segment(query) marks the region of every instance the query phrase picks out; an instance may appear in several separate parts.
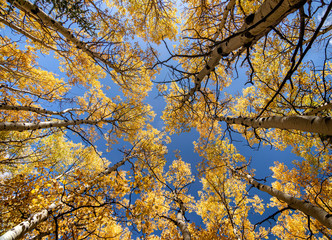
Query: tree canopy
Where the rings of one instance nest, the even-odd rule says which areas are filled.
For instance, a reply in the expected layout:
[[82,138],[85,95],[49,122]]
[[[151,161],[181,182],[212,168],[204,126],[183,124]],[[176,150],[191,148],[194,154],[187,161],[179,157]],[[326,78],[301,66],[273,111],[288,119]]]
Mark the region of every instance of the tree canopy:
[[[328,1],[284,0],[167,1],[109,0],[0,0],[0,77],[0,240],[33,239],[190,239],[332,239],[332,161],[331,157],[332,131],[332,61],[332,3]],[[198,138],[191,144],[198,157],[194,160],[184,154],[181,144],[173,154],[169,147],[175,135],[183,136],[186,132]],[[274,162],[246,154],[252,149],[259,151],[268,147],[273,155],[284,151],[292,152],[297,159],[291,162],[284,159]],[[262,161],[270,167],[273,176],[251,166]],[[238,140],[245,146],[239,149]]]

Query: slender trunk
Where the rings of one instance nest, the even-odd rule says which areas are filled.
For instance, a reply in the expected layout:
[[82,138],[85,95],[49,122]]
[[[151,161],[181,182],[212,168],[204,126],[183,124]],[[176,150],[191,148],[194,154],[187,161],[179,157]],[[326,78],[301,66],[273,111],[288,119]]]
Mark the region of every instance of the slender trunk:
[[247,180],[253,186],[261,191],[263,191],[283,202],[287,203],[289,207],[300,211],[309,216],[314,218],[318,221],[323,225],[332,230],[332,215],[325,211],[325,210],[306,201],[298,199],[288,194],[278,190],[266,185],[260,183],[253,179],[252,175],[240,173],[237,171],[233,170],[234,174],[243,178]]
[[277,116],[257,118],[235,117],[236,118],[228,117],[216,117],[217,120],[226,122],[228,124],[237,124],[254,128],[272,128],[300,130],[302,131],[309,132],[318,133],[326,135],[332,135],[332,117],[306,116],[298,116]]
[[61,115],[69,112],[76,111],[84,112],[85,111],[78,108],[69,108],[62,111],[53,111],[45,109],[39,107],[27,106],[14,105],[0,104],[0,110],[4,110],[19,111],[25,111],[34,112],[40,114],[59,115]]
[[229,14],[233,9],[236,3],[236,0],[230,0],[225,8],[217,30],[215,34],[214,34],[212,38],[212,42],[216,42],[218,38],[222,32],[223,27],[224,28],[227,18]]
[[93,120],[83,119],[79,119],[77,120],[65,120],[51,121],[35,123],[21,122],[4,122],[0,123],[0,131],[23,131],[30,130],[43,129],[55,127],[63,127],[75,125],[87,124],[91,125],[95,125],[101,122],[113,123],[116,121],[114,120]]
[[[0,240],[17,240],[22,238],[27,232],[31,231],[40,223],[48,219],[52,211],[56,209],[56,208],[60,208],[64,204],[61,202],[57,202],[59,203],[54,203],[50,205],[47,209],[44,209],[39,212],[34,214],[33,216],[14,227],[1,236],[0,235]],[[117,170],[117,168],[123,165],[129,158],[126,157],[111,167],[105,169],[99,176],[101,176],[109,174]]]
[[321,224],[331,229],[332,229],[332,215],[327,212],[323,209],[303,200],[300,200],[288,194],[272,188],[272,187],[256,182],[249,174],[248,178],[248,182],[258,189],[267,193],[286,203],[291,207],[295,209],[299,210],[307,215],[312,217],[319,221]]
[[91,57],[96,60],[98,60],[102,62],[113,69],[117,72],[120,72],[120,69],[117,67],[111,62],[103,58],[100,53],[95,52],[90,49],[87,45],[87,44],[80,40],[75,37],[72,32],[63,26],[60,22],[56,21],[51,17],[35,5],[30,2],[26,0],[6,0],[9,2],[13,4],[18,8],[32,15],[33,16],[35,16],[42,21],[42,24],[52,28],[56,31],[62,34],[66,39],[68,41],[72,43],[78,48],[85,52],[86,53]]
[[59,204],[52,203],[48,208],[49,209],[44,209],[41,211],[35,214],[26,220],[22,222],[16,226],[5,233],[4,235],[0,236],[0,240],[14,240],[22,238],[24,234],[30,231],[36,227],[39,223],[45,221],[49,216],[51,212],[59,206]]
[[247,16],[243,25],[237,32],[222,41],[214,48],[206,65],[196,76],[195,85],[185,97],[183,101],[187,101],[200,87],[202,80],[216,67],[223,56],[226,56],[233,51],[242,47],[249,47],[270,31],[272,27],[278,25],[285,17],[299,8],[307,1],[303,0],[266,0],[256,12]]
[[[320,106],[313,110],[309,112],[304,114],[305,115],[314,115],[322,111],[327,109],[331,109],[332,107],[332,102],[328,102],[326,103],[321,106]],[[332,26],[330,26],[330,27],[332,31]]]
[[176,223],[178,227],[179,227],[183,237],[183,240],[191,240],[191,235],[186,223],[183,213],[183,211],[181,210],[179,210],[176,217]]

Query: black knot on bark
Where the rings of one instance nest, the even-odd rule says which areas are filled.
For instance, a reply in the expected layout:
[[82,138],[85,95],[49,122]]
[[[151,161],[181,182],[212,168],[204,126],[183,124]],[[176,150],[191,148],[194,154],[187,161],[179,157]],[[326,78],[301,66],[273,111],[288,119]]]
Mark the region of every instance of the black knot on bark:
[[252,14],[248,15],[245,19],[245,23],[249,25],[250,24],[253,22],[255,15],[256,14]]
[[251,31],[248,31],[244,33],[244,36],[247,38],[253,38],[254,36],[249,32]]
[[40,11],[38,7],[36,6],[30,11],[34,14],[36,14]]

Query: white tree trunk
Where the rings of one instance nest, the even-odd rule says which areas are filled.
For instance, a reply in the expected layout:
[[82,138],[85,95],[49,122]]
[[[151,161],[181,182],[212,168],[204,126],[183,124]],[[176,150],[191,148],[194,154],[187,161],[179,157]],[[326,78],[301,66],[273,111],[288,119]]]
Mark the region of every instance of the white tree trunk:
[[63,127],[75,125],[87,124],[91,125],[95,125],[101,122],[113,123],[116,121],[114,120],[95,120],[80,119],[76,120],[65,120],[51,121],[35,123],[21,122],[4,122],[0,123],[0,131],[23,131],[30,130],[43,129],[55,127]]
[[30,231],[36,227],[39,223],[45,221],[49,216],[52,210],[53,210],[59,206],[58,204],[52,203],[54,204],[50,205],[48,209],[45,209],[35,214],[29,218],[25,221],[22,222],[16,226],[5,233],[4,235],[0,236],[0,240],[14,240],[22,238],[24,234]]
[[302,116],[278,116],[255,118],[235,117],[237,118],[227,117],[215,117],[217,120],[226,122],[228,124],[237,124],[254,128],[271,128],[288,129],[299,130],[303,131],[308,132],[318,133],[326,135],[332,135],[332,117],[306,116]]
[[[314,115],[322,111],[327,109],[331,109],[332,107],[332,102],[328,102],[326,103],[321,106],[320,106],[313,110],[309,112],[304,114],[305,115]],[[331,28],[332,30],[332,25]]]
[[[51,204],[48,208],[36,213],[31,217],[25,221],[22,222],[13,228],[11,229],[1,236],[0,235],[0,240],[17,240],[21,238],[28,232],[32,230],[40,223],[46,220],[47,220],[51,213],[51,212],[57,208],[61,208],[63,204],[62,202],[58,202],[60,203],[55,203]],[[103,172],[98,175],[101,176],[109,174],[117,170],[117,168],[123,165],[123,164],[130,158],[126,157],[111,167],[106,168]],[[91,187],[89,186],[84,189]]]
[[223,28],[224,28],[226,22],[229,14],[233,9],[236,3],[236,0],[230,0],[225,8],[217,30],[215,34],[213,36],[211,40],[213,41],[211,42],[216,42],[221,33]]
[[222,41],[214,48],[206,65],[196,76],[195,85],[185,97],[184,101],[188,100],[200,87],[202,81],[218,64],[221,58],[228,55],[233,51],[241,47],[249,46],[256,42],[265,35],[272,29],[271,27],[278,25],[285,17],[296,10],[306,2],[305,0],[266,0],[256,12],[246,17],[245,22],[241,28],[235,33]]
[[100,53],[95,52],[90,49],[84,42],[76,38],[71,31],[64,27],[60,22],[56,21],[48,15],[35,5],[30,2],[26,0],[6,0],[11,3],[12,3],[18,8],[32,15],[33,16],[37,16],[42,22],[42,24],[46,24],[44,25],[51,27],[56,31],[62,34],[66,39],[68,41],[72,43],[78,48],[85,52],[86,53],[91,57],[96,60],[98,60],[102,62],[113,69],[117,72],[120,72],[119,68],[117,67],[111,62],[103,58]]
[[176,217],[176,223],[178,227],[179,227],[183,237],[183,240],[191,240],[191,235],[186,223],[182,210],[179,210]]
[[25,111],[34,112],[39,114],[58,115],[62,115],[69,112],[76,111],[84,112],[85,111],[78,108],[69,108],[62,111],[53,111],[37,107],[29,106],[10,105],[4,104],[0,104],[0,110],[4,110],[19,111]]
[[[330,229],[332,229],[332,215],[327,212],[323,209],[312,204],[306,201],[300,200],[288,194],[278,190],[272,188],[272,187],[259,183],[255,180],[253,179],[251,175],[247,174],[245,177],[250,184],[251,184],[258,189],[265,192],[274,197],[275,197],[281,201],[287,203],[291,208],[296,209],[306,214],[307,215],[312,217],[319,221],[320,223]],[[242,175],[240,176],[244,176],[244,174]]]

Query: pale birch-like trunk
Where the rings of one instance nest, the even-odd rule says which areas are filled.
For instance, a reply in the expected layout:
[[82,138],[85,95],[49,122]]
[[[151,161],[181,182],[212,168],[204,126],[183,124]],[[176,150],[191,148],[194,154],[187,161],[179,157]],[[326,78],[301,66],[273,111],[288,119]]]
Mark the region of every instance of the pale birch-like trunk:
[[215,47],[210,55],[210,58],[205,66],[196,76],[195,85],[184,98],[186,102],[200,87],[202,80],[216,67],[223,56],[226,56],[233,51],[242,47],[249,46],[256,42],[270,31],[273,27],[277,25],[288,15],[296,10],[306,2],[305,0],[266,0],[254,14],[248,15],[243,26],[239,30],[229,37],[225,39]]
[[0,240],[14,240],[22,238],[24,234],[33,229],[41,222],[45,221],[49,216],[52,211],[53,210],[58,207],[59,207],[59,204],[52,203],[48,208],[41,211],[35,214],[26,220],[22,222],[13,228],[11,229],[1,236],[0,235]]
[[[39,212],[34,214],[33,216],[14,227],[1,236],[0,235],[0,240],[16,240],[20,239],[28,232],[32,231],[39,224],[44,221],[48,219],[52,211],[63,206],[63,202],[57,202],[59,203],[54,203],[50,205],[47,209],[44,209]],[[107,175],[117,170],[117,168],[123,165],[128,159],[126,156],[125,158],[111,167],[105,169],[99,176]]]
[[39,114],[58,115],[62,115],[69,112],[76,111],[84,112],[85,111],[78,108],[70,108],[60,111],[53,111],[45,109],[39,107],[27,106],[14,105],[0,104],[0,110],[4,110],[19,111],[25,111],[34,112]]
[[276,116],[256,118],[236,117],[215,117],[216,120],[223,121],[230,125],[237,124],[254,128],[274,128],[294,130],[298,130],[302,131],[322,134],[327,135],[332,135],[332,117],[308,116],[303,116],[299,115],[297,116]]
[[183,212],[182,210],[179,210],[176,216],[176,225],[179,227],[183,237],[183,240],[191,240],[191,235],[186,223]]
[[247,175],[235,172],[235,174],[244,178],[251,184],[256,188],[267,193],[272,196],[275,197],[281,201],[287,203],[289,207],[300,211],[309,216],[314,218],[318,221],[323,225],[330,229],[332,229],[332,215],[321,208],[312,204],[309,202],[302,200],[300,200],[288,194],[278,190],[266,185],[260,183],[253,179],[251,175],[247,174]]
[[[305,115],[314,115],[319,113],[323,111],[323,110],[332,109],[332,102],[328,102],[326,103],[325,103],[321,106],[320,106],[315,109],[311,110],[311,111],[304,114]],[[330,27],[332,31],[332,26],[330,26]]]
[[76,38],[71,31],[64,27],[60,22],[56,21],[51,17],[35,5],[30,2],[26,0],[6,0],[11,3],[16,7],[32,15],[37,17],[41,20],[43,24],[52,28],[59,33],[63,35],[66,39],[68,41],[72,43],[78,48],[80,49],[94,59],[102,62],[113,69],[117,72],[120,72],[120,69],[111,62],[102,57],[101,54],[93,51],[88,47],[86,43]]
[[4,122],[0,123],[0,131],[23,131],[30,130],[43,129],[55,127],[64,127],[68,126],[86,124],[91,125],[95,125],[101,122],[109,123],[113,123],[116,121],[114,120],[93,120],[83,119],[80,119],[76,120],[65,120],[49,121],[36,123],[20,122]]

